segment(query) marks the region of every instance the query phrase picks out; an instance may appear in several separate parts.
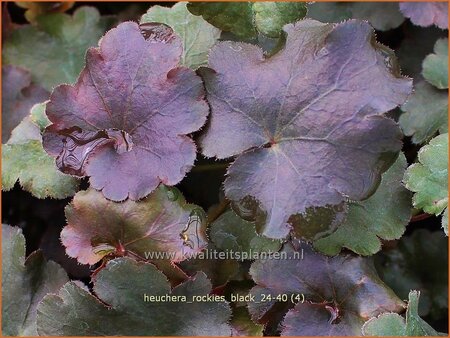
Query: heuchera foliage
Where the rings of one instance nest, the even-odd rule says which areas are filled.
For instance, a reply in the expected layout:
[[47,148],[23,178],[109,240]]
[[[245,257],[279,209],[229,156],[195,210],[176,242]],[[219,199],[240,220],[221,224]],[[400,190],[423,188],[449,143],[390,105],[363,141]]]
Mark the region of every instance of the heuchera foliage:
[[410,18],[413,23],[417,25],[426,27],[434,24],[440,28],[444,29],[448,29],[448,5],[444,2],[420,2],[412,3],[405,2],[400,4],[400,10],[406,17]]
[[[97,3],[96,8],[70,3],[42,4],[23,2],[21,14],[28,24],[16,24],[16,12],[3,11],[2,188],[5,192],[2,233],[2,335],[168,336],[303,335],[319,336],[442,335],[448,313],[448,74],[447,3],[432,3],[180,2],[173,6]],[[392,50],[376,40],[397,48],[399,61]]]
[[249,196],[258,200],[266,215],[263,233],[271,238],[284,238],[289,232],[289,217],[313,207],[324,207],[341,203],[345,196],[355,200],[361,200],[371,195],[379,183],[381,174],[392,163],[401,147],[401,133],[395,122],[381,115],[404,102],[413,87],[410,80],[396,76],[388,66],[391,52],[373,42],[373,29],[366,23],[350,21],[334,26],[310,20],[306,20],[285,27],[287,39],[284,49],[270,58],[264,58],[262,50],[254,45],[232,42],[220,42],[210,51],[209,64],[210,69],[202,72],[211,106],[211,116],[207,130],[200,142],[203,154],[220,158],[240,155],[228,169],[228,177],[225,183],[225,192],[228,198],[239,201]]
[[129,197],[134,200],[145,197],[161,183],[174,186],[181,180],[194,163],[196,148],[193,142],[186,134],[196,131],[204,124],[209,110],[204,97],[201,79],[190,69],[178,66],[182,51],[180,39],[166,26],[152,26],[142,31],[136,23],[126,22],[111,30],[101,39],[99,48],[89,48],[86,57],[86,65],[74,86],[62,85],[53,90],[46,112],[52,124],[44,133],[44,148],[56,158],[56,162],[61,171],[75,176],[90,176],[90,186],[102,191],[106,198],[116,201],[122,201]]

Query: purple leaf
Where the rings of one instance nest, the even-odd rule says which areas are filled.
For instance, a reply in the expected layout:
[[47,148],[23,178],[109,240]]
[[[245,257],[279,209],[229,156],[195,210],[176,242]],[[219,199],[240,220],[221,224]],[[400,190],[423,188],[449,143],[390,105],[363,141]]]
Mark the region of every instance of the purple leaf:
[[49,93],[44,89],[36,85],[31,82],[31,74],[24,69],[14,66],[9,65],[2,67],[2,89],[3,93],[2,102],[2,143],[6,143],[11,135],[12,130],[30,113],[30,109],[34,104],[42,102],[48,99]]
[[336,336],[349,335],[357,336],[361,334],[361,328],[365,321],[384,312],[401,312],[404,308],[404,303],[379,278],[371,260],[350,254],[340,255],[330,258],[314,252],[309,246],[303,244],[299,251],[286,250],[287,257],[282,259],[257,260],[251,267],[250,272],[257,285],[249,292],[255,297],[255,301],[249,303],[249,310],[253,319],[262,322],[268,318],[267,314],[276,307],[276,303],[286,308],[289,304],[296,303],[294,308],[289,310],[281,325],[283,335],[328,336]]
[[86,65],[74,86],[66,85],[58,86],[52,93],[46,113],[53,124],[44,133],[44,146],[47,152],[56,157],[56,163],[61,171],[78,176],[90,176],[91,187],[102,191],[106,198],[116,201],[130,199],[137,200],[146,196],[162,182],[167,185],[174,185],[181,181],[194,163],[196,152],[195,144],[186,134],[196,131],[204,124],[208,111],[201,80],[191,69],[178,66],[182,50],[181,43],[168,26],[158,25],[141,27],[131,22],[126,22],[109,31],[100,41],[99,47],[89,49],[86,56]]
[[407,17],[415,24],[419,26],[427,27],[433,25],[435,25],[442,29],[448,29],[448,2],[404,2],[399,5],[402,13]]
[[328,207],[342,203],[346,196],[354,200],[361,200],[371,195],[379,184],[381,175],[394,161],[401,146],[401,132],[393,120],[383,117],[383,113],[403,103],[411,91],[412,81],[399,76],[399,71],[391,66],[395,63],[393,52],[375,41],[373,30],[368,23],[354,20],[335,25],[322,23],[312,20],[304,20],[295,24],[286,25],[287,40],[284,49],[272,57],[265,58],[261,49],[250,44],[231,42],[221,42],[210,51],[209,66],[213,70],[203,70],[203,74],[212,111],[211,120],[201,142],[204,155],[222,158],[239,155],[235,162],[229,167],[225,188],[226,196],[234,201],[257,200],[265,215],[263,234],[269,237],[282,238],[288,234],[291,215],[306,213],[308,208]]

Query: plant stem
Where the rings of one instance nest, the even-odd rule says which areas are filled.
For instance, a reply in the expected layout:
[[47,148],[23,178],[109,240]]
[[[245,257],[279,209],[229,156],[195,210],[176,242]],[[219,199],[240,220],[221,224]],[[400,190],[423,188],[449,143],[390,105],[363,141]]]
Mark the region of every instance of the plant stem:
[[198,165],[193,167],[192,172],[202,172],[207,171],[222,170],[227,168],[229,164],[230,163],[215,163],[213,164],[208,164]]
[[419,214],[412,217],[411,218],[410,222],[416,222],[424,220],[432,216],[433,216],[433,215],[425,213],[421,214]]
[[231,202],[227,199],[224,199],[215,207],[211,209],[207,216],[208,220],[208,223],[211,223],[217,219],[227,208],[230,203]]

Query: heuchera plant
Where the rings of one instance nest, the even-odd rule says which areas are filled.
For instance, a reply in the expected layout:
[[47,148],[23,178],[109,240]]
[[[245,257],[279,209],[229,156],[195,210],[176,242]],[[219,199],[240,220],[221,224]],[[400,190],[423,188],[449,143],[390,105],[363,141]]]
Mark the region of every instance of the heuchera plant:
[[[126,9],[118,5],[89,7],[73,4],[20,3],[30,24],[16,24],[18,13],[3,7],[2,128],[2,189],[4,193],[2,237],[2,331],[3,335],[158,336],[306,335],[311,336],[372,335],[441,335],[448,316],[448,224],[448,74],[447,3],[415,3],[181,2],[170,7],[136,4]],[[393,49],[406,56],[397,59]]]

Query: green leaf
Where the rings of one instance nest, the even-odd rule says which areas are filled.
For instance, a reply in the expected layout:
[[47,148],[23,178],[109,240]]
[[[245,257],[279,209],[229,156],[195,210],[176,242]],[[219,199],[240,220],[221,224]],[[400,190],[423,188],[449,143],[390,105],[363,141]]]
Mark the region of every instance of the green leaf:
[[[70,282],[65,285],[58,295],[47,295],[38,307],[38,334],[43,335],[62,335],[93,336],[104,335],[109,336],[116,335],[173,336],[209,336],[230,335],[231,329],[227,322],[232,314],[228,305],[224,300],[200,301],[195,296],[207,298],[211,291],[211,285],[205,275],[201,273],[171,290],[170,285],[163,274],[149,263],[137,262],[125,257],[112,260],[95,276],[93,289],[94,295]],[[150,296],[179,296],[177,301],[146,301],[145,295]]]
[[61,13],[56,13],[39,16],[37,26],[25,25],[13,31],[3,46],[3,64],[11,64],[23,67],[31,72],[33,81],[41,85],[48,90],[52,90],[58,84],[75,82],[84,64],[84,57],[87,49],[92,46],[96,46],[98,41],[110,24],[109,20],[100,17],[99,13],[95,8],[83,7],[76,10],[72,16]]
[[61,199],[74,195],[78,188],[79,182],[77,179],[62,173],[57,169],[53,158],[43,150],[41,132],[49,124],[44,112],[45,108],[45,104],[36,104],[31,110],[31,115],[27,116],[11,133],[11,137],[8,143],[2,146],[2,190],[7,191],[13,188],[18,179],[23,189],[29,192],[34,196],[40,198],[44,198],[49,197]]
[[238,261],[234,259],[219,259],[213,256],[214,252],[218,252],[217,248],[212,243],[208,243],[208,247],[204,251],[199,253],[198,255],[179,263],[178,264],[183,271],[189,275],[192,276],[200,271],[206,274],[214,287],[219,287],[224,285],[231,280],[238,280],[242,278],[242,274],[241,267]]
[[254,24],[259,32],[269,37],[275,38],[280,36],[283,26],[289,23],[295,22],[305,17],[307,11],[306,4],[302,2],[253,2],[254,20]]
[[252,253],[269,252],[275,252],[279,250],[281,246],[281,241],[268,238],[257,234],[254,223],[244,220],[230,210],[223,214],[211,224],[210,235],[212,242],[220,249],[224,251],[232,251],[239,254],[248,255],[248,259],[252,259]]
[[391,240],[400,238],[409,222],[411,215],[411,195],[409,191],[404,188],[401,182],[407,165],[405,156],[401,153],[396,161],[389,170],[382,175],[382,179],[380,185],[375,193],[369,199],[359,202],[350,202],[347,214],[344,221],[335,232],[328,236],[320,239],[314,242],[314,247],[318,250],[328,255],[336,255],[344,248],[349,249],[361,255],[369,255],[374,254],[381,249],[381,243],[380,239]]
[[[400,312],[403,308],[403,303],[379,278],[372,264],[372,260],[349,254],[336,256],[331,258],[315,252],[308,246],[302,244],[301,249],[294,251],[286,249],[287,256],[282,259],[257,260],[251,267],[250,273],[257,285],[249,292],[255,297],[255,301],[249,302],[248,307],[253,319],[260,322],[267,318],[267,313],[275,308],[279,314],[280,307],[276,308],[276,303],[285,308],[294,302],[295,306],[289,310],[282,323],[282,335],[318,335],[342,336],[347,335],[359,335],[366,319],[387,311]],[[287,295],[284,301],[279,295]]]
[[165,24],[169,26],[174,30],[176,34],[180,36],[183,44],[183,50],[181,64],[189,67],[195,70],[196,69],[207,64],[208,53],[210,49],[220,37],[220,30],[216,28],[207,22],[201,17],[193,15],[186,9],[187,2],[180,2],[175,4],[172,8],[157,6],[152,6],[147,13],[142,16],[140,23],[156,22]]
[[435,330],[418,315],[418,305],[420,292],[416,291],[411,291],[409,294],[409,302],[405,318],[395,313],[384,313],[377,317],[372,318],[364,324],[362,331],[364,336],[436,336],[447,335],[439,333]]
[[425,79],[429,82],[436,87],[440,89],[444,89],[448,88],[448,39],[438,39],[434,47],[434,53],[427,56],[424,60],[422,65],[423,69],[422,73]]
[[312,242],[326,237],[335,232],[345,219],[348,209],[348,204],[342,201],[340,204],[321,207],[308,207],[305,214],[297,214],[293,215],[289,218],[289,222],[292,227],[291,233],[294,238],[303,239],[309,242]]
[[424,81],[422,81],[416,84],[414,92],[405,104],[401,108],[404,112],[400,117],[399,122],[404,134],[408,136],[412,136],[412,141],[417,144],[424,143],[432,137],[438,132],[443,133],[448,131],[448,95],[446,91],[438,90]]
[[384,31],[398,27],[404,21],[404,17],[399,10],[397,3],[363,2],[360,3],[356,2],[316,2],[308,5],[308,13],[307,17],[324,22],[340,22],[351,18],[355,19],[368,20],[369,22],[375,29]]
[[188,4],[188,10],[195,15],[201,15],[204,19],[225,32],[230,32],[243,39],[252,39],[257,37],[259,32],[270,37],[279,37],[282,32],[282,27],[286,24],[298,21],[306,15],[306,7],[305,3],[299,2],[236,2],[225,3],[193,2]]
[[33,106],[30,112],[30,115],[31,121],[39,127],[40,132],[43,132],[45,128],[52,124],[51,123],[51,122],[48,118],[45,112],[46,108],[46,103],[40,103],[42,104],[37,104]]
[[246,307],[238,307],[233,310],[233,315],[230,323],[232,327],[233,332],[233,336],[263,336],[264,326],[254,323],[251,318]]
[[[422,209],[427,213],[439,215],[446,210],[448,203],[448,133],[437,136],[432,139],[429,144],[421,148],[418,154],[418,163],[411,165],[407,170],[404,177],[404,182],[407,188],[415,193],[413,197],[413,204],[415,208]],[[444,230],[447,235],[448,233],[446,226]],[[443,225],[446,224],[444,220]]]
[[2,334],[8,336],[36,336],[36,309],[39,303],[46,294],[51,293],[56,293],[68,280],[67,275],[61,267],[52,261],[46,262],[41,252],[34,252],[25,260],[25,239],[20,228],[2,224],[2,231]]
[[389,250],[385,250],[376,256],[376,265],[381,277],[394,291],[400,298],[406,299],[410,290],[420,290],[421,294],[421,302],[419,308],[419,315],[424,316],[431,315],[434,319],[438,320],[446,315],[448,307],[448,277],[447,273],[448,261],[448,248],[447,239],[440,231],[436,232],[431,232],[425,229],[418,229],[413,232],[411,236],[403,237],[398,243],[397,247]]

